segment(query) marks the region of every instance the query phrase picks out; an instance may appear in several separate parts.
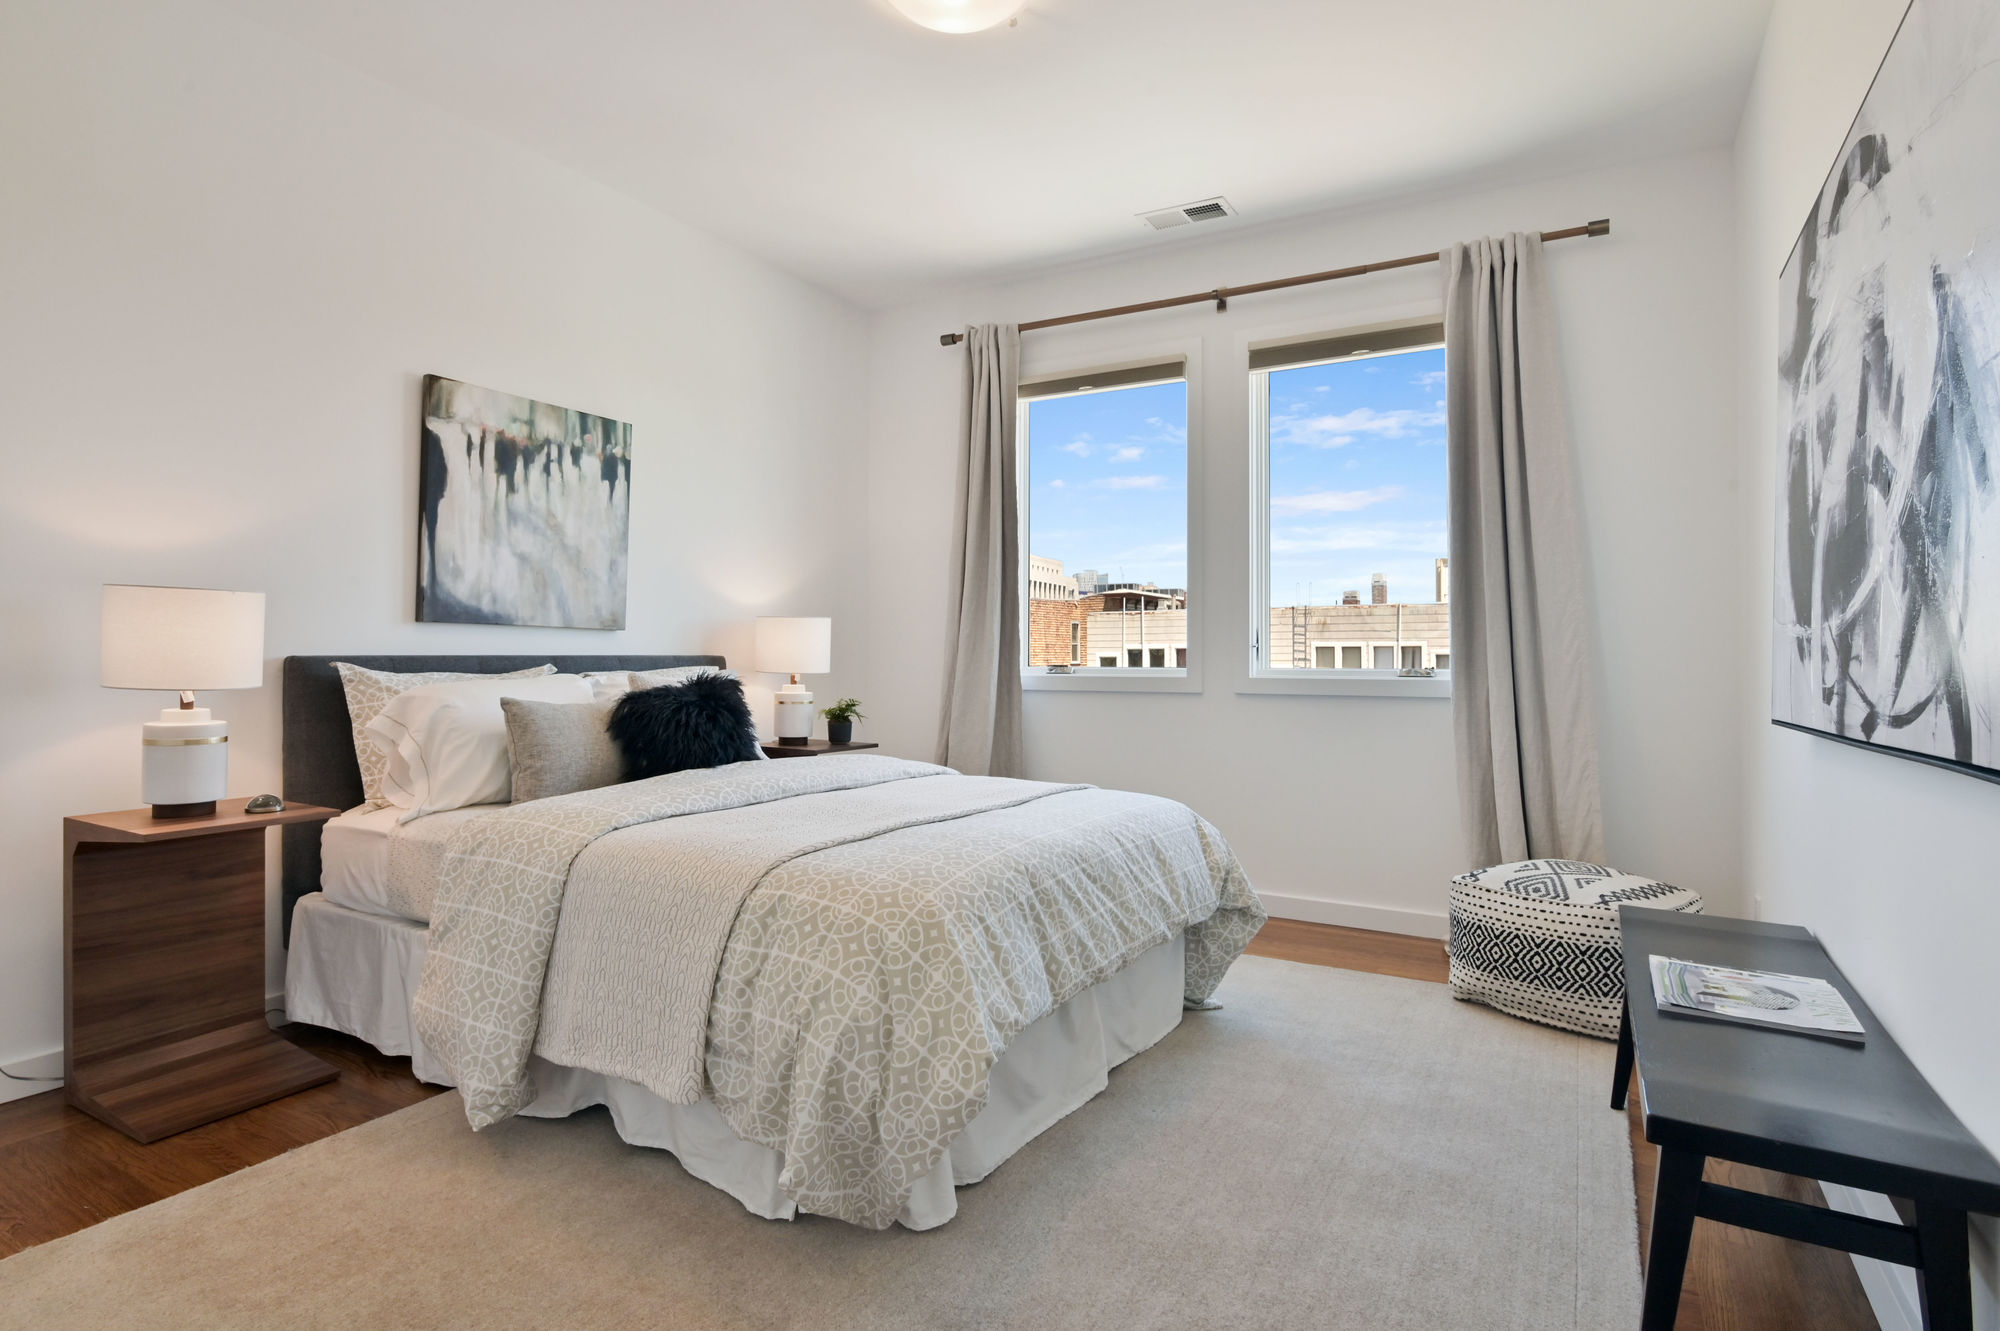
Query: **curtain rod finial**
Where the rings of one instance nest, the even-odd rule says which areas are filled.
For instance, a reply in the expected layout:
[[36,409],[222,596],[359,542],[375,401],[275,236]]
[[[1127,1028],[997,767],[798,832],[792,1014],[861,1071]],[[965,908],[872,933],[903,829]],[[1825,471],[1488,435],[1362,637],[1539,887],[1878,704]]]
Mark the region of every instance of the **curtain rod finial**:
[[1589,236],[1596,237],[1610,234],[1611,226],[1610,219],[1599,219],[1589,222],[1586,229]]
[[940,336],[939,341],[941,346],[949,347],[958,343],[963,340],[963,335],[958,333],[947,333]]

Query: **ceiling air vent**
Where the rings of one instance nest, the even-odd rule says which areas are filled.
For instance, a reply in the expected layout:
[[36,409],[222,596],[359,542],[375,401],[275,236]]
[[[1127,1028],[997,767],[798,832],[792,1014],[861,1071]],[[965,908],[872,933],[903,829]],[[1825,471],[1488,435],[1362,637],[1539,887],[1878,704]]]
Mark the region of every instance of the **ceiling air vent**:
[[1156,230],[1164,230],[1195,223],[1216,220],[1236,215],[1236,211],[1225,198],[1217,197],[1142,214],[1139,218]]

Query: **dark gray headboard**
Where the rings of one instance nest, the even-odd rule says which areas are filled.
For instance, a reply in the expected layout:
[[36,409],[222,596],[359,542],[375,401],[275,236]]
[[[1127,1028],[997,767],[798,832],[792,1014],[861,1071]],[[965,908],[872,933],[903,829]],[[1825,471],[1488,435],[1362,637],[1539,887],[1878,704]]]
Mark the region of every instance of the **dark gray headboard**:
[[[525,655],[291,656],[283,660],[283,795],[285,800],[346,810],[362,802],[362,784],[345,697],[334,662],[343,661],[371,669],[398,672],[459,671],[474,673],[503,673],[552,663],[561,671],[647,670],[689,666],[725,667],[726,659],[718,655],[578,655]],[[282,828],[283,937],[289,941],[292,910],[298,898],[320,888],[320,826],[304,825]]]

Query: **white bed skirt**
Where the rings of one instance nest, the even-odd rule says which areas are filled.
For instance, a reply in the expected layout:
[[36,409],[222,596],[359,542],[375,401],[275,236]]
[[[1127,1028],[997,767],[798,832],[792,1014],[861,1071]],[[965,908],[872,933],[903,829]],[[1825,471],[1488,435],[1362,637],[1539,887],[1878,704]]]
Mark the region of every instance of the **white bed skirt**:
[[[898,1222],[911,1230],[931,1229],[951,1219],[958,1210],[954,1188],[979,1181],[1030,1140],[1106,1088],[1108,1070],[1155,1043],[1177,1026],[1182,1014],[1184,942],[1179,936],[1139,957],[1123,971],[1073,998],[1022,1032],[992,1068],[987,1105],[928,1175],[919,1181]],[[416,1077],[429,1084],[451,1085],[450,1077],[416,1036],[410,1010],[427,946],[427,928],[415,922],[351,910],[315,893],[301,898],[294,913],[286,982],[287,1019],[353,1034],[387,1054],[411,1057]],[[538,1097],[522,1113],[535,1117],[560,1118],[599,1103],[607,1106],[623,1141],[669,1150],[690,1173],[732,1195],[759,1217],[790,1220],[798,1210],[777,1184],[784,1160],[777,1151],[738,1139],[711,1102],[674,1105],[635,1083],[536,1059],[532,1063]]]

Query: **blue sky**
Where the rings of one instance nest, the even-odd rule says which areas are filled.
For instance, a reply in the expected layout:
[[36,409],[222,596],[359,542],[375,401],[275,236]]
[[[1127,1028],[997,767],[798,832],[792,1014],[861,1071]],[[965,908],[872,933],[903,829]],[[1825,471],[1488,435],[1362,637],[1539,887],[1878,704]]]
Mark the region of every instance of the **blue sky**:
[[1447,555],[1446,458],[1443,395],[1444,351],[1434,349],[1271,372],[1269,390],[1271,421],[1271,597],[1273,605],[1338,603],[1342,590],[1357,590],[1367,602],[1372,573],[1386,573],[1391,602],[1435,601],[1434,559]]
[[1031,554],[1063,560],[1066,573],[1095,568],[1114,581],[1154,582],[1164,587],[1186,587],[1186,386],[1183,381],[1028,401],[1025,414],[1029,455],[1029,545]]
[[[1437,349],[1277,371],[1270,377],[1272,534],[1271,596],[1273,605],[1338,603],[1342,590],[1357,590],[1366,602],[1372,573],[1387,574],[1391,601],[1434,601],[1434,560],[1447,554],[1443,350]],[[1029,401],[1024,414],[1030,461],[1029,546],[1032,554],[1063,560],[1067,573],[1093,567],[1118,580],[1186,586],[1186,386],[1174,383]]]

